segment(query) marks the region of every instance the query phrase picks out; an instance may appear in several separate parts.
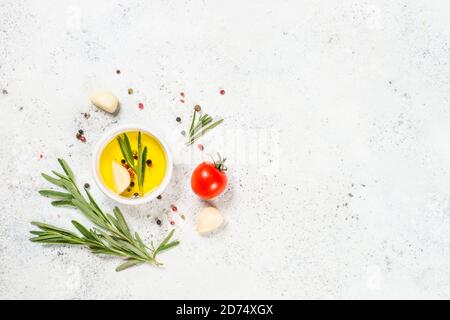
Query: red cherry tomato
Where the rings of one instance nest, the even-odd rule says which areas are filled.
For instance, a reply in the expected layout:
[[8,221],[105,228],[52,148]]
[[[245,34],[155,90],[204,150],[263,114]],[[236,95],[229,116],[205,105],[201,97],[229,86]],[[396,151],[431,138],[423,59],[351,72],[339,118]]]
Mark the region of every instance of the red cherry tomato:
[[223,192],[227,185],[227,177],[224,171],[226,171],[226,168],[223,163],[225,159],[222,160],[219,155],[219,162],[204,162],[198,165],[193,172],[191,179],[191,185],[192,189],[196,195],[203,199],[210,199],[215,197],[219,195]]

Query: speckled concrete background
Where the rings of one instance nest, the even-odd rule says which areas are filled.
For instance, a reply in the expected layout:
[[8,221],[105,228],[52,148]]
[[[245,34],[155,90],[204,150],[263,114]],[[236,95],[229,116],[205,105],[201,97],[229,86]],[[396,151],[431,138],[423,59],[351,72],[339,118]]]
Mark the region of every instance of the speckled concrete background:
[[[169,1],[24,1],[0,0],[0,175],[0,298],[47,298],[51,299],[130,298],[450,298],[450,30],[448,1],[284,1]],[[176,161],[174,178],[162,200],[137,208],[123,208],[130,223],[148,241],[162,237],[170,227],[166,214],[172,202],[188,217],[185,221],[174,215],[180,246],[161,257],[167,266],[162,269],[140,266],[118,274],[113,271],[119,260],[95,256],[80,248],[46,247],[28,242],[29,221],[38,220],[69,227],[71,218],[84,221],[76,211],[52,208],[36,191],[48,186],[38,174],[57,168],[56,157],[67,158],[82,183],[91,182],[93,193],[106,208],[115,205],[95,188],[90,167],[92,147],[107,128],[131,122],[140,123],[159,129],[172,146]],[[194,164],[219,150],[229,158],[230,191],[214,202],[224,213],[227,223],[224,229],[208,237],[199,237],[194,230],[195,215],[203,205],[189,190],[189,177]],[[186,128],[191,109],[197,102],[212,115],[225,117],[225,124],[203,140],[205,151],[184,147],[180,131]],[[102,88],[114,91],[123,105],[120,114],[115,118],[93,108],[87,99],[90,91]],[[87,143],[75,140],[75,134],[81,127],[86,133]],[[157,216],[163,218],[163,227],[154,223]],[[179,92],[186,92],[185,103],[180,102]],[[139,101],[146,105],[143,111],[137,107]],[[129,87],[134,88],[134,95],[126,94]]]

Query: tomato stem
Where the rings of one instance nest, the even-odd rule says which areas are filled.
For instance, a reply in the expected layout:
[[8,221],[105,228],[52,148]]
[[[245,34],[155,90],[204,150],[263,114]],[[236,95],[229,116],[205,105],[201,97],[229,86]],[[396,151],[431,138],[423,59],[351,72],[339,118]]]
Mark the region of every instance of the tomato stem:
[[216,160],[212,157],[211,157],[213,161],[215,168],[216,168],[220,171],[223,172],[223,171],[227,171],[227,167],[225,165],[226,158],[222,158],[220,154],[218,153],[217,152],[218,157],[218,161],[214,161]]

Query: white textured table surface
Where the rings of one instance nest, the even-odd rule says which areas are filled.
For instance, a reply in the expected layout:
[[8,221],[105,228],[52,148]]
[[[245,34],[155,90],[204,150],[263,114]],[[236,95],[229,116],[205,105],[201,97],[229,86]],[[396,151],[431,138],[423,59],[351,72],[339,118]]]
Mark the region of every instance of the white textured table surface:
[[[71,6],[62,1],[26,1],[0,0],[0,177],[0,298],[421,298],[450,298],[450,29],[448,1],[278,1],[109,1],[80,1]],[[183,244],[161,257],[167,267],[159,269],[143,265],[121,273],[113,272],[119,260],[95,256],[80,248],[46,247],[28,242],[32,219],[68,227],[71,219],[84,221],[76,211],[52,208],[36,191],[48,186],[38,174],[57,168],[56,157],[63,157],[71,164],[81,183],[87,182],[103,206],[110,208],[115,204],[100,194],[92,179],[90,164],[93,145],[108,128],[134,121],[161,130],[172,147],[176,162],[174,177],[162,200],[136,208],[122,208],[131,225],[148,241],[162,236],[169,228],[167,216],[159,228],[154,221],[174,203],[188,218],[184,221],[175,215],[177,236]],[[222,231],[208,237],[199,237],[194,230],[195,215],[204,204],[193,196],[188,185],[193,165],[217,150],[229,157],[230,191],[213,203],[223,211],[228,224]],[[197,102],[212,115],[225,117],[225,123],[203,140],[205,151],[185,148],[180,131],[186,128],[191,109]],[[87,100],[90,92],[101,87],[114,91],[123,105],[116,118],[95,110]],[[80,127],[86,132],[87,144],[76,141],[75,134]],[[179,92],[186,92],[185,104],[180,102]],[[146,105],[143,111],[137,107],[139,101]],[[134,95],[126,94],[129,87],[134,88]]]

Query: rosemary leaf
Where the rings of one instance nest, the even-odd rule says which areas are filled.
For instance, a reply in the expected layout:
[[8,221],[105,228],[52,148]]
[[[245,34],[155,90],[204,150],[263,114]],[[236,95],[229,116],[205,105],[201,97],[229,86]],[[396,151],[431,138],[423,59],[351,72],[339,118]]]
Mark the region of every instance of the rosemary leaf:
[[189,136],[192,136],[193,134],[194,126],[196,118],[196,113],[197,113],[194,108],[194,112],[193,114],[191,123],[189,131]]
[[113,210],[115,217],[123,233],[126,234],[129,239],[132,239],[132,237],[128,226],[123,216],[123,215],[118,207],[115,207]]
[[106,218],[104,214],[96,202],[93,198],[89,191],[88,192],[87,188],[84,188],[86,195],[88,196],[89,202],[91,206],[98,214],[103,216],[104,220],[106,220]]
[[59,158],[58,161],[69,179],[73,182],[75,181],[74,175],[70,167],[69,167],[64,159]]
[[197,134],[192,137],[191,137],[190,141],[188,141],[187,145],[191,145],[197,140],[209,131],[223,122],[223,119],[221,119],[217,121],[205,128],[201,128],[201,129]]
[[141,174],[140,178],[138,179],[139,185],[140,190],[143,190],[143,187],[145,179],[146,170],[147,152],[147,146],[145,146],[143,151],[140,157],[142,159],[141,168],[140,174]]
[[142,174],[142,159],[143,161],[142,152],[142,136],[140,130],[138,133],[138,137],[137,141],[138,147],[137,156],[138,156],[136,168],[136,174],[138,178],[138,184],[139,190],[141,193],[142,196],[142,187],[143,183]]
[[46,231],[50,231],[57,232],[61,234],[71,235],[75,236],[75,234],[68,230],[60,228],[50,225],[34,221],[30,223],[42,230]]
[[198,130],[206,126],[214,120],[208,115],[205,115],[204,118],[200,118],[200,119],[198,123],[194,129],[194,132],[198,132]]
[[132,167],[135,167],[134,162],[134,158],[133,153],[129,139],[126,133],[123,134],[124,138],[124,144],[126,151],[127,152],[130,159],[130,161],[132,165]]
[[136,265],[142,264],[144,262],[137,260],[131,259],[120,265],[115,269],[117,273],[118,272],[119,272]]
[[161,248],[160,248],[159,252],[161,252],[165,250],[167,250],[173,247],[178,245],[179,243],[179,241],[174,241],[172,242],[171,242],[165,245]]
[[37,192],[39,193],[39,194],[46,197],[56,199],[71,199],[73,198],[71,194],[63,192],[56,191],[50,190],[41,190]]
[[[157,248],[154,253],[154,259],[156,255],[162,251],[168,249],[167,245],[168,247],[169,242],[173,235],[175,230],[172,230],[160,244]],[[178,243],[175,244],[170,247],[172,247],[178,245]]]
[[[117,139],[123,156],[129,166],[134,170],[134,159],[131,151],[131,153],[130,153],[125,142],[124,138],[118,136]],[[126,134],[123,135],[126,136]]]
[[48,181],[49,182],[60,187],[62,187],[64,186],[61,180],[59,179],[57,179],[48,175],[44,173],[41,173],[42,177]]
[[138,233],[136,231],[135,235],[135,239],[141,249],[142,250],[146,251],[147,247],[141,239]]
[[56,171],[52,170],[52,173],[56,176],[64,180],[69,180],[68,177]]
[[171,239],[173,235],[175,230],[172,230],[161,243],[160,246],[163,246],[168,243],[170,239]]
[[57,207],[70,206],[74,207],[74,206],[71,200],[55,200],[57,201],[52,201],[51,204],[52,206]]
[[72,223],[75,227],[82,235],[88,239],[94,240],[95,242],[95,238],[92,237],[91,232],[88,231],[84,226],[77,222],[78,221],[73,220]]

